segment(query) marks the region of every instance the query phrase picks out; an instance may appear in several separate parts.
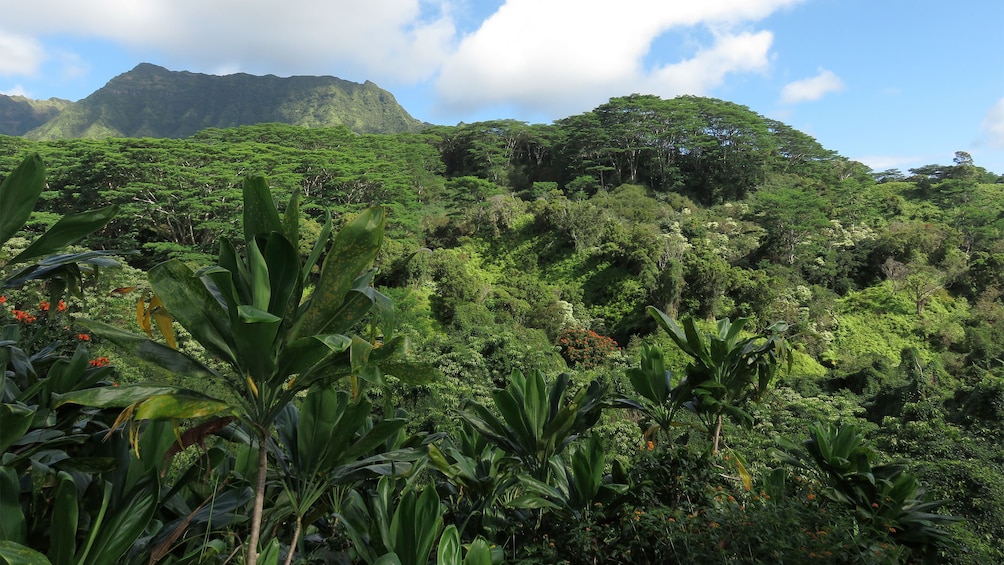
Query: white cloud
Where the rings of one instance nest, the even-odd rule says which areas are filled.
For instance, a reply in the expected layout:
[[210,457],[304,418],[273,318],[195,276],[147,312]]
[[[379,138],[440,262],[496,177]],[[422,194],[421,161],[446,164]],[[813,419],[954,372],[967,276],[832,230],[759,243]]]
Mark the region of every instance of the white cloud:
[[982,128],[983,136],[989,146],[1000,149],[1004,149],[1004,98],[1001,98],[987,113],[984,118],[982,124]]
[[[300,74],[329,74],[353,80],[369,79],[393,90],[434,78],[441,105],[455,110],[475,110],[502,104],[531,113],[561,116],[591,108],[612,96],[642,91],[667,97],[679,94],[704,94],[721,84],[729,74],[766,71],[773,39],[771,31],[749,29],[750,24],[804,0],[618,0],[507,0],[473,29],[458,29],[458,21],[470,22],[469,14],[493,9],[479,0],[267,0],[90,0],[86,2],[37,0],[5,6],[0,29],[22,32],[19,57],[0,56],[0,73],[22,74],[36,70],[42,56],[39,42],[24,38],[69,36],[106,42],[137,54],[137,58],[179,70],[287,75]],[[669,33],[702,37],[710,30],[710,39],[697,45],[682,39],[673,47]],[[73,68],[97,67],[97,61],[82,59]],[[652,53],[655,45],[672,45],[664,52]],[[651,69],[653,59],[661,65]]]
[[15,75],[34,75],[45,58],[44,49],[37,41],[29,37],[5,33],[0,28],[0,75],[10,76]]
[[783,103],[792,104],[801,102],[818,100],[828,93],[844,89],[843,81],[835,74],[828,70],[821,70],[816,76],[791,82],[784,86],[781,97]]
[[87,2],[67,2],[63,0],[41,0],[4,7],[4,26],[31,34],[68,34],[111,41],[140,52],[162,52],[167,63],[177,62],[180,69],[207,72],[222,68],[235,68],[252,73],[361,75],[367,78],[404,82],[421,80],[430,76],[447,53],[456,33],[445,4],[423,0],[287,0],[280,3],[273,0],[91,0]]
[[693,58],[663,67],[650,78],[656,92],[675,94],[702,94],[713,88],[721,85],[727,74],[735,72],[760,72],[766,70],[768,63],[768,56],[773,37],[770,32],[763,31],[758,33],[744,33],[737,35],[725,35],[716,37],[715,44],[709,49],[702,49]]
[[29,93],[26,91],[22,85],[17,84],[9,88],[0,89],[0,94],[11,96],[20,96],[29,97]]
[[[475,108],[512,102],[526,110],[564,114],[587,109],[613,95],[641,92],[670,96],[681,94],[702,94],[720,84],[728,73],[763,71],[766,67],[773,34],[766,31],[755,33],[736,31],[736,25],[760,19],[798,0],[724,0],[697,2],[654,0],[622,0],[614,6],[609,2],[594,0],[509,0],[474,32],[464,37],[455,53],[443,64],[437,86],[442,103],[454,110]],[[644,69],[644,62],[655,40],[668,32],[702,25],[713,32],[713,44],[699,49],[695,55],[667,54],[675,62],[656,69]]]

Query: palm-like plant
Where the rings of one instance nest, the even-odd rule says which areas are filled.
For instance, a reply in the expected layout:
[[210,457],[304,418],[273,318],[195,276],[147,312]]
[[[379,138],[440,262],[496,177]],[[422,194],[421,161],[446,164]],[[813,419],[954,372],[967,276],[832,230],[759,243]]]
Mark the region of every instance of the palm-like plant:
[[[242,255],[230,241],[222,240],[217,265],[196,271],[175,259],[152,268],[148,275],[151,289],[166,309],[211,356],[225,364],[226,370],[213,368],[184,353],[140,335],[129,333],[96,321],[82,322],[92,331],[138,356],[183,376],[212,380],[225,386],[227,397],[218,399],[177,388],[141,384],[93,394],[83,393],[64,397],[61,401],[124,408],[123,419],[235,417],[251,432],[258,453],[255,493],[246,562],[257,563],[271,438],[277,416],[300,393],[316,386],[325,386],[343,378],[351,378],[354,398],[360,394],[359,380],[380,381],[380,365],[402,351],[402,339],[392,337],[393,321],[390,301],[371,286],[375,271],[370,267],[382,243],[386,213],[382,207],[369,208],[352,219],[330,240],[330,218],[306,262],[297,251],[299,215],[298,194],[294,193],[283,215],[279,215],[264,177],[252,177],[243,186],[245,247]],[[351,334],[374,306],[377,314],[370,340]],[[405,379],[417,373],[427,376],[429,368],[396,364],[393,374]],[[313,293],[305,293],[311,269],[327,249]],[[383,342],[376,342],[376,326],[383,330]],[[343,432],[355,435],[357,427]]]
[[[684,320],[682,329],[670,316],[650,306],[649,312],[679,348],[691,358],[685,369],[685,375],[666,397],[662,380],[667,378],[657,370],[650,370],[648,386],[653,392],[644,396],[668,399],[670,414],[666,417],[671,421],[674,413],[683,408],[693,411],[700,419],[712,440],[712,453],[718,453],[723,419],[726,414],[739,423],[747,426],[752,424],[752,417],[746,409],[747,402],[759,400],[776,374],[782,362],[791,363],[791,350],[782,335],[788,326],[783,322],[775,323],[763,334],[742,338],[742,332],[750,320],[744,317],[732,323],[728,318],[718,321],[716,333],[703,333],[698,331],[693,319]],[[632,379],[637,390],[639,385]]]
[[502,419],[482,404],[471,403],[471,412],[462,412],[460,416],[487,440],[504,451],[523,467],[531,477],[547,482],[552,457],[559,454],[580,434],[591,427],[598,421],[606,401],[607,387],[596,380],[581,389],[567,402],[565,398],[569,383],[569,374],[562,374],[548,388],[542,372],[535,370],[526,377],[516,369],[511,375],[509,385],[504,389],[494,391],[492,395],[495,407]]
[[865,442],[864,434],[854,425],[837,426],[831,423],[820,423],[810,427],[809,436],[800,446],[782,438],[777,439],[780,449],[774,452],[775,457],[781,461],[812,473],[824,487],[823,494],[832,501],[852,508],[859,522],[882,533],[891,532],[894,539],[913,550],[928,562],[936,562],[937,550],[955,547],[944,526],[960,519],[955,517],[932,512],[946,503],[942,500],[930,500],[914,475],[908,472],[906,464],[901,461],[879,464],[874,463],[879,453]]
[[[51,302],[55,303],[64,291],[79,293],[82,268],[118,264],[107,256],[116,252],[105,251],[54,254],[66,247],[75,244],[86,236],[103,227],[118,213],[118,207],[114,205],[99,209],[61,217],[58,221],[21,252],[0,265],[0,287],[18,287],[32,280],[48,280]],[[39,156],[35,154],[27,157],[0,185],[0,249],[22,228],[29,218],[45,186],[45,168]]]

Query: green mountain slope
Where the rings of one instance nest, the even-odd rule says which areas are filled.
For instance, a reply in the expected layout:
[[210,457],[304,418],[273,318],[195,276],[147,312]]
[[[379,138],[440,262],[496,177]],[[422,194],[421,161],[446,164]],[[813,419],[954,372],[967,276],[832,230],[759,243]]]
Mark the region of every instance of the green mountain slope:
[[409,115],[396,101],[393,95],[370,82],[360,84],[331,77],[302,76],[285,78],[242,74],[219,76],[171,71],[155,65],[144,63],[113,79],[109,83],[26,135],[32,139],[131,137],[186,137],[208,127],[224,128],[266,122],[276,122],[311,127],[345,126],[358,133],[394,133],[416,131],[424,125]]
[[72,104],[70,101],[53,98],[46,100],[34,100],[21,96],[9,96],[0,94],[0,134],[19,136],[46,123]]

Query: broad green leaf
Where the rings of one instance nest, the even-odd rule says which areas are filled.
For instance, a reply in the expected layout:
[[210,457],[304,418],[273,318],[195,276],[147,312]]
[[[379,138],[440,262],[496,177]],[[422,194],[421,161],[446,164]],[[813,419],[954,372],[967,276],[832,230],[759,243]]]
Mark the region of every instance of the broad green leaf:
[[426,565],[435,540],[439,537],[443,522],[441,504],[438,493],[434,487],[427,485],[417,497],[414,491],[408,491],[399,502],[391,523],[391,530],[394,540],[394,551],[401,559],[402,565]]
[[340,461],[350,461],[358,457],[363,456],[384,443],[391,437],[403,429],[407,421],[404,419],[385,419],[380,421],[370,429],[361,437],[353,443],[341,454]]
[[597,435],[593,435],[588,443],[578,449],[572,456],[572,468],[575,485],[584,501],[588,502],[594,499],[600,489],[605,462],[605,455]]
[[156,396],[180,394],[188,394],[194,396],[201,396],[199,393],[171,386],[156,386],[137,384],[139,385],[124,385],[120,387],[103,387],[71,392],[60,396],[55,405],[57,407],[67,404],[74,404],[102,408],[121,408],[129,406]]
[[18,473],[11,467],[0,466],[0,540],[24,544],[27,533],[27,526],[20,502],[20,490]]
[[281,321],[281,318],[267,311],[254,306],[241,304],[237,306],[239,321],[246,323],[275,323]]
[[357,277],[368,270],[381,246],[386,218],[386,213],[383,207],[374,207],[364,211],[342,228],[335,237],[333,244],[323,263],[320,277],[306,309],[294,330],[295,336],[306,336],[324,333],[327,326],[336,321],[333,315],[339,309]]
[[142,402],[136,409],[133,416],[135,420],[154,419],[191,419],[223,414],[233,412],[233,408],[224,402],[190,391],[180,391],[170,394],[153,396]]
[[300,199],[300,190],[298,187],[293,189],[282,218],[282,224],[283,228],[282,233],[285,237],[294,247],[298,246],[299,239]]
[[524,412],[527,418],[527,426],[536,438],[542,437],[544,427],[547,422],[549,413],[548,393],[542,372],[538,370],[532,370],[527,378],[524,402]]
[[[337,334],[348,333],[350,329],[361,321],[374,305],[374,299],[370,297],[368,293],[360,291],[355,285],[347,294],[342,304],[331,316],[331,322],[325,326],[324,332]],[[368,274],[357,279],[356,283],[365,278],[368,283],[371,278]]]
[[159,485],[155,473],[150,475],[151,479],[122,498],[122,503],[101,525],[87,556],[90,563],[116,563],[144,532],[153,516],[159,501]]
[[48,279],[52,281],[61,281],[64,285],[69,284],[72,293],[79,294],[79,280],[81,275],[80,265],[89,265],[93,267],[113,267],[120,266],[119,262],[108,256],[115,255],[129,254],[128,252],[114,251],[88,251],[79,253],[51,255],[45,257],[36,263],[28,265],[17,270],[8,277],[5,283],[7,287],[18,287],[31,280]]
[[280,553],[280,546],[278,538],[272,538],[268,544],[259,555],[258,562],[262,565],[278,565]]
[[492,565],[493,563],[491,548],[485,539],[479,536],[469,546],[462,565]]
[[58,477],[59,483],[56,492],[51,525],[49,557],[54,565],[71,565],[76,551],[76,535],[79,511],[76,485],[71,475],[65,472],[60,472]]
[[[349,402],[347,393],[329,386],[312,389],[307,395],[300,412],[300,421],[297,427],[297,457],[298,467],[309,476],[320,471],[330,449],[333,436],[338,433],[354,436],[356,428],[349,429],[340,423],[346,411]],[[369,411],[369,403],[364,401],[366,413]]]
[[460,539],[458,530],[454,524],[450,524],[446,528],[441,536],[437,553],[437,565],[462,565]]
[[285,236],[272,232],[268,237],[265,247],[262,252],[269,271],[270,291],[270,301],[268,305],[268,311],[282,318],[293,317],[297,311],[302,293],[302,282],[299,277],[300,264],[299,259],[299,252],[292,240],[287,240]]
[[51,565],[49,560],[42,554],[29,547],[13,542],[4,540],[0,540],[0,561],[3,561],[9,565]]
[[0,246],[7,242],[24,224],[28,220],[36,202],[44,187],[45,169],[39,154],[34,154],[25,158],[21,163],[0,185]]
[[[245,263],[237,257],[235,248],[227,238],[221,238],[218,262],[218,266],[201,269],[199,273],[204,273],[215,282],[219,290],[223,295],[232,319],[236,317],[234,304],[251,302],[250,276]],[[230,278],[230,283],[225,282],[224,277]]]
[[100,209],[64,216],[55,224],[27,248],[12,259],[8,264],[15,264],[52,253],[75,243],[97,230],[105,226],[119,211],[117,204]]
[[243,185],[243,196],[244,206],[243,213],[245,241],[249,244],[254,240],[256,235],[266,235],[272,232],[283,233],[283,226],[266,180],[262,175],[255,175],[245,179]]
[[254,307],[263,311],[268,311],[271,298],[271,286],[269,268],[258,244],[258,239],[247,240],[248,266],[251,277],[252,303]]
[[235,350],[228,314],[200,278],[196,277],[194,272],[179,260],[169,260],[150,269],[148,277],[153,290],[165,304],[171,316],[183,326],[206,349],[235,366],[240,366]]
[[374,563],[374,565],[402,565],[402,561],[397,554],[392,552],[384,555],[377,559]]
[[35,415],[35,410],[19,404],[11,404],[5,403],[0,405],[0,454],[6,451],[8,447],[21,438],[27,431],[30,427]]
[[149,339],[145,336],[128,332],[107,324],[93,320],[77,320],[77,323],[97,335],[126,350],[138,358],[177,374],[193,377],[219,379],[219,375],[198,361],[188,355]]
[[307,337],[295,340],[281,350],[277,373],[281,375],[296,375],[305,373],[310,369],[331,355],[346,351],[351,343],[351,339],[345,335],[334,334]]

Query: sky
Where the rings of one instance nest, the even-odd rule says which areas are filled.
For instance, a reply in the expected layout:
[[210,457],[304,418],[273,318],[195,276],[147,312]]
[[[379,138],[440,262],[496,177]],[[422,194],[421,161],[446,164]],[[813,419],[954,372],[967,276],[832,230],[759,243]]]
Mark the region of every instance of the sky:
[[217,74],[329,75],[356,82],[371,81],[390,92],[411,115],[426,122],[451,125],[494,119],[547,123],[591,110],[612,98],[636,93],[671,98],[683,94],[707,96],[734,102],[814,136],[824,147],[879,171],[951,163],[957,151],[969,152],[975,164],[1004,175],[1004,0],[987,0],[604,0],[32,0],[0,0],[0,93],[43,99],[54,97],[78,101],[143,61],[173,70]]

